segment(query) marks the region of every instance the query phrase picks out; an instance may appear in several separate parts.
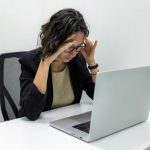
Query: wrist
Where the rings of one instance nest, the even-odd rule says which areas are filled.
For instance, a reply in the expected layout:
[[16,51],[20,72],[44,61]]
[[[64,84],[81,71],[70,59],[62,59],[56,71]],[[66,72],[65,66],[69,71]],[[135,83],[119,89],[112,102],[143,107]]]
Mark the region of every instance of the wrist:
[[96,64],[92,66],[88,66],[89,71],[90,70],[97,69],[99,65],[96,63]]
[[40,61],[40,65],[43,69],[43,66],[45,68],[49,68],[50,64],[48,60],[46,59]]
[[97,75],[99,73],[99,69],[97,68],[90,70],[90,74],[93,75]]
[[92,66],[96,65],[96,63],[95,59],[91,59],[93,60],[87,60],[87,62],[88,66]]

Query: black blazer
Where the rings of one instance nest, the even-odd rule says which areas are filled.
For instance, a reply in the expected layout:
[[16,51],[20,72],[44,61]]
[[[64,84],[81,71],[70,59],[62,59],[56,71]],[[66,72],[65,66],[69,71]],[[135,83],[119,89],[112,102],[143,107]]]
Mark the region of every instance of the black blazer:
[[[21,63],[21,67],[20,84],[21,88],[20,97],[20,103],[21,109],[20,109],[18,117],[26,116],[27,118],[31,120],[35,120],[39,117],[41,112],[43,111],[50,110],[52,106],[53,98],[53,87],[52,82],[51,67],[49,70],[49,74],[47,86],[47,90],[45,94],[40,93],[40,92],[37,88],[33,82],[36,73],[40,62],[41,54],[42,53],[41,49],[34,49],[36,50],[29,51],[25,53],[20,57],[19,62]],[[92,78],[87,68],[86,63],[84,58],[80,53],[79,55],[68,63],[69,72],[70,74],[71,84],[73,89],[74,95],[74,99],[73,104],[78,103],[79,103],[82,95],[82,94],[83,89],[87,94],[89,97],[93,98],[94,88],[95,84],[93,83]]]

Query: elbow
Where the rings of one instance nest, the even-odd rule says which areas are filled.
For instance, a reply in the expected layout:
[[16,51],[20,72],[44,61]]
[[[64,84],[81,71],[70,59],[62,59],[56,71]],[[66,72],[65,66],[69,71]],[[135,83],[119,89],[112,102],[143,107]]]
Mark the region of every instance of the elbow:
[[38,119],[39,118],[42,111],[42,108],[41,107],[37,107],[37,106],[26,103],[25,102],[23,106],[25,115],[29,120],[34,121]]
[[38,119],[40,115],[34,115],[36,114],[32,115],[34,114],[28,114],[28,113],[24,116],[28,117],[26,118],[30,120],[30,121],[34,121]]
[[35,92],[28,92],[28,94],[21,99],[21,105],[24,111],[24,114],[28,119],[33,121],[38,119],[40,115],[44,108],[45,104],[43,99],[43,95],[40,97],[41,96],[37,97],[38,96],[33,93]]
[[29,120],[33,121],[37,120],[40,116],[41,111],[40,111],[36,109],[33,109],[28,108],[24,109],[25,111],[25,115]]

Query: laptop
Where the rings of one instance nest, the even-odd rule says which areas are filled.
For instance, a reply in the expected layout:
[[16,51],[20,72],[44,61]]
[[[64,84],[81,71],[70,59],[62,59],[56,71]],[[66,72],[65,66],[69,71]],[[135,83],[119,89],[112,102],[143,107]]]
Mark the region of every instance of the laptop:
[[50,122],[50,125],[55,128],[67,133],[80,139],[87,142],[91,142],[112,134],[145,121],[149,117],[150,101],[150,65],[145,67],[141,67],[121,70],[105,72],[100,73],[97,77],[95,86],[93,106],[92,107],[92,111],[77,115],[65,118]]

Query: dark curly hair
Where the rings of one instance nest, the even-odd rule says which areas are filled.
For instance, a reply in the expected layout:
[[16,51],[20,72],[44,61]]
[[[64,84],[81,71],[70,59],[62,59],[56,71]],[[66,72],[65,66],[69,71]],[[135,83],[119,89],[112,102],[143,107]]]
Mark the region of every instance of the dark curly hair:
[[47,23],[41,26],[41,31],[40,36],[42,52],[42,57],[43,59],[54,53],[61,44],[70,36],[74,33],[76,32],[80,32],[84,33],[85,37],[89,35],[89,31],[85,22],[82,14],[78,11],[74,9],[70,8],[66,9],[63,9],[54,14]]

